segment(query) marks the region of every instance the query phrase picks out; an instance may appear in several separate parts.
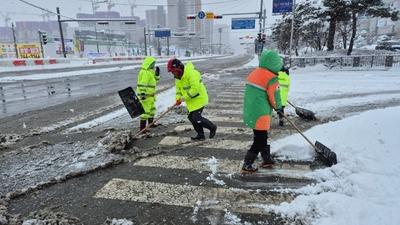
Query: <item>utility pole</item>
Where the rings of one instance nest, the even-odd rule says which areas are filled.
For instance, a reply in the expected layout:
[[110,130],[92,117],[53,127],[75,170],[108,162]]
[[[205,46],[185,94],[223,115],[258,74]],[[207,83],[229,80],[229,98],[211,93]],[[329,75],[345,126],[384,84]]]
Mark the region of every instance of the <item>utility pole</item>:
[[14,45],[16,56],[16,58],[19,58],[18,50],[17,45],[16,35],[14,23],[12,23],[12,29],[13,37]]
[[[97,22],[96,22],[94,27],[95,29],[95,35],[96,43],[97,53],[99,53],[99,48],[98,37],[97,26]],[[96,10],[96,6],[94,0],[92,0],[92,5],[93,17],[95,14]]]
[[57,17],[59,26],[60,34],[62,49],[62,53],[64,58],[66,58],[66,54],[64,40],[63,32],[62,27],[61,19],[60,10],[58,6],[56,9],[57,13]]
[[291,29],[290,41],[289,52],[289,64],[291,67],[292,55],[293,38],[294,28],[295,13],[296,5],[296,0],[293,0],[292,10],[292,14]]
[[258,32],[262,33],[263,29],[262,28],[263,22],[262,24],[262,20],[263,14],[262,16],[263,12],[263,0],[260,1],[260,6],[259,19],[259,23],[260,31]]
[[161,56],[161,50],[160,41],[160,37],[158,37],[157,40],[157,47],[158,55]]
[[169,37],[167,37],[167,56],[171,55],[170,54],[170,46]]
[[217,29],[219,30],[219,53],[221,56],[222,52],[221,53],[222,49],[222,47],[221,49],[222,45],[222,28]]
[[144,27],[144,44],[145,56],[147,56],[147,42],[146,31],[146,27]]

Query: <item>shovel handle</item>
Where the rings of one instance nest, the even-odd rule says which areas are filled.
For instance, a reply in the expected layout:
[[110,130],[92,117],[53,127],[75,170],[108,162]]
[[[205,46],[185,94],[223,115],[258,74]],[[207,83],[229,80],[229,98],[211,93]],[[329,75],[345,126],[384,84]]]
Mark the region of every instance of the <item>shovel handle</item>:
[[298,108],[296,106],[292,104],[288,99],[287,102],[288,103],[294,108]]
[[148,124],[145,128],[141,130],[133,136],[135,137],[141,134],[147,130],[158,121],[162,118],[173,109],[176,105],[174,103],[174,105],[170,107],[156,118],[152,123]]
[[297,131],[314,149],[317,149],[315,145],[307,138],[299,128],[295,125],[293,121],[292,121],[283,113],[280,114],[283,115],[283,116]]

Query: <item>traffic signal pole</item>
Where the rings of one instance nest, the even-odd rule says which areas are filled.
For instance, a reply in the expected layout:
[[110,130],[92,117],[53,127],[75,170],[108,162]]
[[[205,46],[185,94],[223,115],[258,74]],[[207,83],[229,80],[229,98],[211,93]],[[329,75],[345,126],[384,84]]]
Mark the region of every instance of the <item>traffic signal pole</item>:
[[19,58],[18,50],[17,45],[16,35],[14,23],[12,23],[12,27],[13,39],[14,45],[16,56],[16,58]]
[[66,55],[65,46],[63,33],[61,19],[60,10],[58,6],[56,9],[57,13],[57,16],[59,27],[61,41],[61,45],[63,57],[66,58]]
[[40,44],[42,58],[44,58],[44,54],[43,43],[42,36],[42,32],[39,30],[38,32]]
[[292,59],[292,54],[293,40],[294,26],[295,14],[296,4],[296,0],[293,0],[292,13],[291,30],[289,51],[289,64],[291,67]]

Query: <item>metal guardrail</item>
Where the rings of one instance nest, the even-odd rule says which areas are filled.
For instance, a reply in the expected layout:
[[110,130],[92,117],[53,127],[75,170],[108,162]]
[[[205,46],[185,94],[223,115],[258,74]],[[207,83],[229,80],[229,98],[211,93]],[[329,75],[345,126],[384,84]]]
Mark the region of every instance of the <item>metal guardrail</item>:
[[86,96],[91,96],[99,94],[107,94],[126,87],[127,83],[134,85],[135,79],[133,76],[128,76],[117,79],[94,79],[91,77],[82,78],[84,77],[80,76],[76,78],[72,77],[49,80],[34,80],[26,81],[8,82],[0,83],[0,115],[10,113],[10,107],[14,109],[14,106],[20,105],[21,109],[30,107],[37,108],[43,108],[49,102],[56,102],[60,103]]
[[400,67],[400,55],[363,55],[359,56],[337,56],[315,57],[296,57],[288,58],[290,57],[285,57],[286,64],[290,64],[291,66],[302,67],[319,65],[321,64],[331,68],[366,68],[385,68]]

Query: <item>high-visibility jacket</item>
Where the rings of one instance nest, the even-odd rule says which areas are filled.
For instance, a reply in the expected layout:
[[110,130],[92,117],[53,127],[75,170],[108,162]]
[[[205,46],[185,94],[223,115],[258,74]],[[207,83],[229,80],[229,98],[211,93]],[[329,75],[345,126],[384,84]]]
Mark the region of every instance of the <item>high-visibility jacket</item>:
[[247,81],[245,89],[244,105],[243,110],[243,118],[246,125],[251,128],[257,130],[269,130],[271,122],[272,109],[281,109],[282,106],[280,96],[278,79],[276,75],[268,70],[264,68],[259,67],[251,72],[247,78]]
[[278,78],[280,89],[280,93],[282,104],[282,106],[286,106],[287,104],[288,97],[288,93],[290,88],[290,82],[291,84],[290,76],[285,72],[282,71],[278,72]]
[[140,116],[142,120],[146,120],[150,118],[153,118],[156,113],[155,100],[156,102],[156,86],[160,76],[156,76],[154,68],[155,61],[155,57],[146,57],[143,62],[141,69],[138,75],[136,92],[140,99],[143,95],[146,98],[140,100],[145,112]]
[[202,81],[200,72],[196,70],[192,62],[188,62],[185,66],[183,75],[181,79],[175,79],[176,93],[176,100],[185,101],[188,111],[191,112],[199,109],[206,106],[208,103],[208,94],[205,86]]

